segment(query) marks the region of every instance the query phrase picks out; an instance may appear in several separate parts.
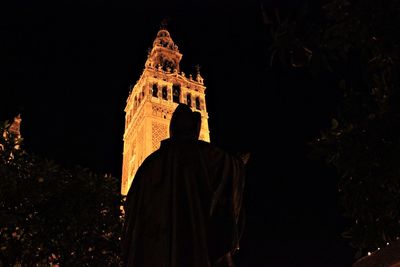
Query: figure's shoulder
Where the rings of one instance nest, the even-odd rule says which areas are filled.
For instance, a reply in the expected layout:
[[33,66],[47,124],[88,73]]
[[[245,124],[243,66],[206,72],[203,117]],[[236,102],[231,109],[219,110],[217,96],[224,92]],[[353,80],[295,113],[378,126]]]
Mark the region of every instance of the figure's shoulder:
[[[201,150],[206,151],[206,153],[214,157],[219,158],[223,158],[226,160],[230,160],[237,161],[241,163],[243,162],[243,161],[240,154],[238,153],[234,153],[230,151],[228,151],[220,147],[210,143],[203,141],[199,140],[198,143]],[[248,154],[243,156],[248,157]],[[246,158],[247,162],[248,158]]]
[[137,174],[139,175],[145,171],[145,170],[150,168],[151,169],[153,165],[157,162],[160,156],[158,155],[160,154],[159,150],[156,150],[144,159],[142,163],[140,165],[138,169]]
[[214,145],[208,142],[202,140],[198,140],[196,141],[199,146],[212,147],[214,147]]
[[197,143],[200,150],[204,151],[209,154],[212,155],[219,155],[221,156],[227,154],[223,149],[218,146],[215,145],[211,143],[205,141],[199,140]]
[[146,157],[142,164],[143,165],[148,165],[155,161],[159,158],[160,151],[158,150],[157,150],[153,152],[148,156]]
[[215,150],[220,150],[220,148],[219,148],[213,144],[210,143],[202,140],[197,140],[196,142],[199,147],[204,149]]

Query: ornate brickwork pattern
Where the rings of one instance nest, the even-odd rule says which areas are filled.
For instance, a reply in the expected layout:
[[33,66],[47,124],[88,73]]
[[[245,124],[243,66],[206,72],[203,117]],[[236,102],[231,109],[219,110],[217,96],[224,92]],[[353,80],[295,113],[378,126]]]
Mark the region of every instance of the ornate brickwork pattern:
[[153,151],[157,150],[160,146],[160,142],[165,139],[167,138],[167,125],[161,123],[153,122],[152,125],[152,147]]
[[[139,156],[137,164],[137,169],[139,166],[143,161],[145,156],[148,156],[146,155],[145,154],[145,142],[144,144],[145,136],[144,125],[141,125],[141,127],[139,131],[138,138],[138,144]],[[136,174],[136,171],[135,172]]]

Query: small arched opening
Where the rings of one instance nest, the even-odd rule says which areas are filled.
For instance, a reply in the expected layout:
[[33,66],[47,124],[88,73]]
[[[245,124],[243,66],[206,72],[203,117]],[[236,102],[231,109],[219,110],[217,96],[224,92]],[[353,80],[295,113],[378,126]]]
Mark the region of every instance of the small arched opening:
[[177,103],[181,103],[180,102],[181,89],[179,84],[174,84],[172,88],[173,96],[173,102]]
[[196,97],[195,101],[196,107],[197,110],[201,110],[200,99],[200,97]]
[[192,100],[191,95],[189,92],[186,97],[186,102],[189,107],[193,106],[192,105]]
[[165,85],[162,89],[162,98],[165,100],[167,100],[168,96],[167,88]]
[[158,97],[158,88],[157,84],[153,84],[152,89],[152,96],[154,97]]

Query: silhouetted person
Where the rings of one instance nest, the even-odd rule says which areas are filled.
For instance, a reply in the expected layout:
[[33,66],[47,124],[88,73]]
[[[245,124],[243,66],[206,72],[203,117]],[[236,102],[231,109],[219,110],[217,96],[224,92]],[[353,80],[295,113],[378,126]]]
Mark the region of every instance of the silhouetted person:
[[209,143],[198,140],[201,122],[201,114],[193,111],[186,105],[180,103],[173,114],[170,125],[170,138],[162,141],[160,148],[149,156],[139,168],[128,193],[125,209],[126,214],[123,232],[123,240],[122,244],[124,266],[143,267],[189,267],[234,266],[231,256],[239,247],[242,219],[241,211],[244,182],[244,163],[242,159],[227,153]]

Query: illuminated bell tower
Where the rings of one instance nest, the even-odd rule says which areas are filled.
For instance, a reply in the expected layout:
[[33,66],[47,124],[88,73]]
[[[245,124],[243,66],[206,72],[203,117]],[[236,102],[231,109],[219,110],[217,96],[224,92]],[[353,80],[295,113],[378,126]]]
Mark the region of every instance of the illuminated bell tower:
[[143,72],[135,85],[129,95],[125,109],[125,130],[123,138],[124,142],[123,155],[123,163],[121,193],[126,196],[135,174],[138,168],[147,156],[159,148],[161,141],[169,137],[169,125],[171,118],[173,112],[179,103],[184,103],[189,105],[193,110],[201,113],[202,121],[200,135],[199,139],[210,142],[208,123],[208,114],[206,109],[205,94],[206,89],[198,67],[195,79],[190,74],[187,78],[185,73],[181,71],[179,66],[182,56],[167,30],[163,27],[158,33],[153,43],[153,47],[148,55]]

